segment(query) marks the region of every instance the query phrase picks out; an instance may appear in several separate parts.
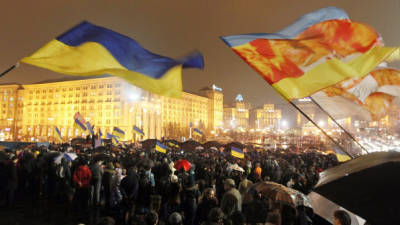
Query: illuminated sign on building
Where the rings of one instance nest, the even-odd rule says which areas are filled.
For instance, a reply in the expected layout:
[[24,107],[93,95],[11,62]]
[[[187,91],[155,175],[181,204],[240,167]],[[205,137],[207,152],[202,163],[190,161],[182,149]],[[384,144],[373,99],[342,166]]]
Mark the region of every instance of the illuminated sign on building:
[[214,84],[213,83],[212,88],[214,91],[218,91],[222,92],[222,88],[218,87]]
[[241,102],[243,101],[243,98],[241,94],[238,94],[236,97],[236,101]]

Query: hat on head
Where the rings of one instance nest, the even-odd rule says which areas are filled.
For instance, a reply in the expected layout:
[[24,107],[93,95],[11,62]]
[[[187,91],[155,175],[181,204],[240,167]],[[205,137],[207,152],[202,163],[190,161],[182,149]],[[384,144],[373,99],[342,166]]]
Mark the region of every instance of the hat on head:
[[232,179],[225,179],[224,182],[224,184],[227,184],[233,187],[235,187],[235,181]]
[[173,225],[177,224],[181,224],[183,222],[182,217],[178,212],[175,212],[171,214],[168,219],[168,222]]

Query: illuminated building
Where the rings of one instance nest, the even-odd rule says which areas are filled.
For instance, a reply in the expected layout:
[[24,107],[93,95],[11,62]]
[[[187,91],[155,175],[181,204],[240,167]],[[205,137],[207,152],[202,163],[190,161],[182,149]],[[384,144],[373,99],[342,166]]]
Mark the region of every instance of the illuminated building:
[[124,140],[141,139],[131,131],[135,124],[145,132],[144,138],[178,137],[187,136],[190,121],[203,130],[213,129],[222,123],[222,107],[223,96],[222,92],[211,89],[205,93],[207,97],[184,92],[181,99],[177,99],[156,95],[135,87],[119,78],[113,77],[103,77],[88,79],[48,82],[26,85],[1,85],[1,114],[0,129],[4,140],[12,140],[15,136],[19,140],[54,140],[54,130],[56,126],[60,129],[63,138],[67,140],[76,136],[88,135],[88,132],[81,133],[73,127],[73,117],[76,112],[80,112],[94,127],[95,133],[100,127],[103,134],[111,133],[114,126],[118,127],[126,133]]
[[236,98],[234,103],[230,105],[225,106],[224,109],[224,120],[225,128],[233,128],[231,129],[240,128],[248,128],[249,126],[249,112],[251,108],[250,104],[244,102],[243,99],[242,95],[239,94]]
[[253,109],[251,112],[251,126],[255,129],[266,129],[275,130],[279,128],[279,123],[282,117],[282,113],[280,109],[275,109],[275,108],[274,104],[264,104],[262,108]]
[[206,96],[208,99],[208,118],[209,120],[208,125],[209,129],[214,130],[218,128],[221,128],[223,124],[223,115],[224,111],[223,104],[223,96],[222,89],[214,85],[213,85],[211,89],[209,88],[203,88],[201,91],[202,95]]
[[22,99],[19,95],[19,91],[21,86],[17,84],[2,84],[0,91],[0,141],[11,139],[15,134],[17,127],[21,126],[21,120],[22,111],[20,107]]

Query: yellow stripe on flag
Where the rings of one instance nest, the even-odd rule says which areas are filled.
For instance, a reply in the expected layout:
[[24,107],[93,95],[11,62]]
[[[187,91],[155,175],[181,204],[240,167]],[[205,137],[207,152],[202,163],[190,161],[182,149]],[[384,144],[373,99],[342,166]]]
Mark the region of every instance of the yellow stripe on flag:
[[131,71],[123,66],[100,44],[93,42],[87,42],[81,45],[75,47],[69,46],[55,39],[45,45],[30,56],[22,59],[21,62],[48,69],[60,73],[79,76],[94,76],[104,74],[111,74],[122,78],[136,86],[164,96],[175,97],[180,97],[182,90],[182,79],[181,75],[182,69],[182,65],[178,65],[172,68],[160,79],[155,79],[137,72]]
[[244,158],[244,154],[243,153],[239,153],[235,151],[231,151],[231,155],[235,157],[243,159]]
[[[393,60],[399,58],[395,55],[398,55],[399,48],[395,47],[374,47],[365,53],[360,55],[349,61],[345,62],[335,58],[327,60],[324,62],[314,67],[300,76],[296,77],[290,77],[284,78],[271,85],[288,100],[307,97],[320,90],[335,84],[346,79],[354,77],[363,77],[365,76],[374,69],[383,61],[387,59]],[[258,56],[257,48],[248,43],[242,45],[233,47],[234,50],[238,52],[246,52],[251,51],[251,54],[241,55],[250,65],[258,71],[269,71],[270,69],[266,61],[261,57],[254,59],[245,57]]]

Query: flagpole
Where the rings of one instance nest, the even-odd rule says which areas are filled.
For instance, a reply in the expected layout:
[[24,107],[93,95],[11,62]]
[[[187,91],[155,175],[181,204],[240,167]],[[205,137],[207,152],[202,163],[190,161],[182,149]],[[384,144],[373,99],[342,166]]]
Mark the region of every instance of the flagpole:
[[19,63],[17,63],[13,65],[6,70],[0,74],[0,77],[2,77],[8,73],[9,72],[18,67],[19,67]]
[[353,141],[359,145],[362,150],[364,150],[368,155],[369,153],[354,137],[351,133],[350,133],[334,119],[325,109],[323,109],[321,105],[317,102],[310,96],[309,98],[311,99],[313,103],[325,113],[331,120],[347,134]]
[[350,154],[335,140],[329,135],[317,124],[307,115],[296,105],[291,101],[289,100],[287,101],[296,109],[306,118],[315,126],[326,136],[335,144],[345,153],[351,158],[353,159],[354,157]]

